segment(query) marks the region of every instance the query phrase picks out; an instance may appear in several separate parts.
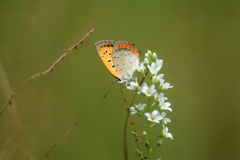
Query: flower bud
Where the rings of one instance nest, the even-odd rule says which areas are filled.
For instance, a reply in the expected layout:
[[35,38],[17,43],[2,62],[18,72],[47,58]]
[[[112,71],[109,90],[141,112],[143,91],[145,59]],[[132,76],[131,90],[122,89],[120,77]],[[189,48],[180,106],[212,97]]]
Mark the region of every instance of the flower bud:
[[158,141],[157,142],[157,146],[161,146],[162,144],[162,139]]
[[149,65],[149,59],[148,61],[149,57],[146,57],[143,62],[146,66]]
[[140,135],[136,132],[132,131],[132,134],[136,137],[138,137]]
[[156,75],[154,75],[151,80],[153,84],[156,84],[158,81],[158,79]]
[[153,61],[156,61],[157,57],[157,54],[154,52],[152,56]]
[[135,108],[138,112],[139,110],[139,106],[137,105],[135,105]]
[[149,58],[149,57],[148,53],[145,53],[145,57],[148,58]]
[[137,150],[137,154],[138,156],[142,156],[142,152],[138,149]]
[[143,136],[147,137],[148,136],[146,132],[144,130],[142,134],[143,134]]
[[147,53],[150,58],[152,58],[152,53],[149,49],[147,52]]

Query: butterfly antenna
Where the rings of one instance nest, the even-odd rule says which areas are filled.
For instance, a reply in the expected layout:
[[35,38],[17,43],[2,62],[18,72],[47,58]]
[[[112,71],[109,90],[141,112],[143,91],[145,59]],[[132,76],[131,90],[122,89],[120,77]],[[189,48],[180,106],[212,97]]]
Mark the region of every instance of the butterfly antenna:
[[108,90],[104,96],[104,99],[106,97],[110,89],[115,82],[117,82],[117,78],[116,80],[114,80]]

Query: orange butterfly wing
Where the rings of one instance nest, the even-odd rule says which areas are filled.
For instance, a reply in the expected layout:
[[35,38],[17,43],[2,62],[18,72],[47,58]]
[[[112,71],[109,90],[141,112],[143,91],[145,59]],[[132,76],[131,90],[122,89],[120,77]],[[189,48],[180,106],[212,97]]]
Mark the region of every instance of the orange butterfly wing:
[[99,56],[103,62],[104,64],[112,75],[117,78],[120,78],[121,80],[122,77],[117,71],[113,62],[112,57],[112,53],[113,47],[115,42],[113,41],[100,41],[95,44],[96,50],[97,51]]

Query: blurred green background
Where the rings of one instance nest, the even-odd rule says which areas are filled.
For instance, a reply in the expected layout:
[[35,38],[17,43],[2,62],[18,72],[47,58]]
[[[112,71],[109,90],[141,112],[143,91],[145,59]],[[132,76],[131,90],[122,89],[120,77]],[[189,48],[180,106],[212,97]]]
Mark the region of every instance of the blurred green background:
[[[121,97],[119,84],[114,84],[107,97],[103,98],[108,88],[114,79],[102,63],[95,50],[94,43],[100,40],[124,40],[134,43],[143,54],[148,50],[155,51],[164,62],[161,72],[165,74],[164,79],[175,87],[165,92],[172,106],[173,112],[168,112],[168,116],[172,121],[168,126],[175,140],[167,139],[163,141],[163,146],[153,151],[153,160],[160,156],[164,160],[236,160],[240,158],[240,103],[239,99],[240,81],[240,0],[180,0],[136,1],[88,0],[84,1],[72,0],[34,0],[14,1],[0,0],[0,110],[5,105],[13,90],[26,78],[49,68],[55,60],[63,54],[65,49],[69,48],[77,42],[94,27],[95,31],[91,37],[87,37],[81,46],[76,50],[72,50],[61,62],[57,64],[53,72],[37,78],[25,85],[25,89],[18,91],[13,103],[0,117],[0,159],[38,159],[50,147],[51,143],[56,142],[77,118],[78,123],[66,138],[66,142],[60,143],[50,153],[48,159],[61,160],[69,159],[104,160],[123,160],[123,130],[126,113],[125,109],[130,106],[130,102],[124,103]],[[137,148],[128,125],[128,143],[129,159],[140,159],[132,152]],[[135,128],[141,133],[148,125],[136,116],[131,116],[135,123]],[[124,90],[124,95],[131,101],[133,92]],[[135,99],[135,103],[144,102],[140,96]],[[142,151],[146,154],[145,148],[142,144]]]

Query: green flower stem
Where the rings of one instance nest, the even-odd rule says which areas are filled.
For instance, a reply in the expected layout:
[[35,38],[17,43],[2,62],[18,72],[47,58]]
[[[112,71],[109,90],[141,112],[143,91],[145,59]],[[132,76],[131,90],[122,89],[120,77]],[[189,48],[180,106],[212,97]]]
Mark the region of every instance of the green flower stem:
[[[124,132],[124,136],[123,140],[124,138],[123,144],[124,142],[124,160],[128,160],[128,156],[127,143],[127,123],[128,125],[130,111],[127,111],[126,120],[125,118]],[[146,72],[139,85],[140,86],[142,85],[145,79],[145,78],[148,74],[149,70],[147,68]],[[133,97],[131,102],[130,107],[132,106],[134,101],[137,94],[137,91],[136,91]]]
[[160,146],[156,145],[152,148],[152,150]]
[[[144,74],[143,77],[148,80],[149,80],[147,76]],[[147,69],[147,71],[148,71],[148,70]]]
[[161,135],[157,135],[159,136],[155,136],[150,139],[162,138],[164,137]]
[[[148,160],[152,159],[151,158],[151,150],[152,152],[151,145],[151,123],[149,120],[148,125],[148,140],[149,144],[148,149]],[[151,113],[151,108],[150,101],[150,97],[148,100],[148,112]]]
[[150,126],[152,127],[158,123],[155,123]]
[[151,106],[150,108],[152,108],[157,102],[156,100]]
[[142,117],[146,120],[148,121],[147,117],[143,114],[141,113],[142,114],[136,113],[141,117]]

